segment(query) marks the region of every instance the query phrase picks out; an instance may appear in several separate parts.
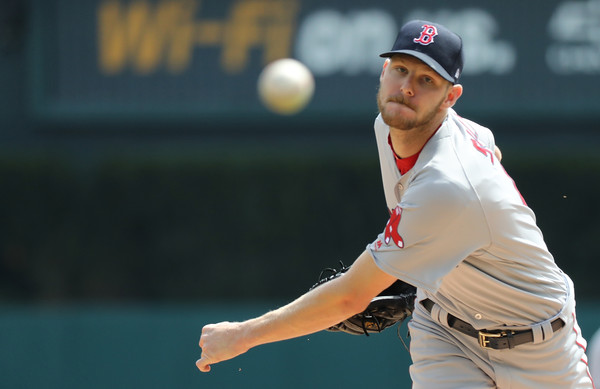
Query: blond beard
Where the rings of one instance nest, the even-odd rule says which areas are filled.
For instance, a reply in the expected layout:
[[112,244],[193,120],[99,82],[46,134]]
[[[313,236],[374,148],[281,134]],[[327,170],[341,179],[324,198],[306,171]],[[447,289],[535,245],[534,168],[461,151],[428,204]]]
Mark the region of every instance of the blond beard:
[[[377,102],[383,121],[392,128],[403,130],[411,130],[417,128],[424,128],[433,120],[440,111],[441,106],[445,100],[445,97],[430,111],[425,114],[423,118],[408,119],[400,115],[387,113],[385,109],[385,105],[382,101],[381,92],[379,89],[377,96]],[[404,105],[414,110],[414,107],[406,103],[404,98],[401,96],[394,96],[388,99]]]

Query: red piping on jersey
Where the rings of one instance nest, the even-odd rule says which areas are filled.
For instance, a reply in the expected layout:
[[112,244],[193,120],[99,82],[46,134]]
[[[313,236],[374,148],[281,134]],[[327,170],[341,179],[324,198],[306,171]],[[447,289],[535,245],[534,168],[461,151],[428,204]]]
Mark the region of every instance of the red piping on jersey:
[[[586,366],[587,374],[592,384],[592,388],[595,389],[595,386],[593,378],[591,375],[589,368],[588,362],[583,358],[581,358],[581,362],[583,362]],[[584,353],[587,351],[585,346],[578,341],[576,339],[576,345],[583,349]],[[577,339],[580,335],[576,328],[574,326],[573,330],[576,335]],[[575,320],[575,315],[573,312],[572,315],[575,322],[576,318]]]

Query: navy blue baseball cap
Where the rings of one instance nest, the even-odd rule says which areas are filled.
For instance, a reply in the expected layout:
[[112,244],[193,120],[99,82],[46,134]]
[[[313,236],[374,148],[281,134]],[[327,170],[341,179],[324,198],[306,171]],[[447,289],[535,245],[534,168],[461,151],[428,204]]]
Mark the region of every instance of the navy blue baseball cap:
[[405,24],[401,29],[398,35],[391,51],[380,54],[381,57],[390,57],[396,54],[405,54],[413,56],[424,62],[444,78],[452,83],[456,84],[462,72],[464,60],[462,46],[462,40],[459,36],[442,25],[432,22],[420,20],[414,20]]

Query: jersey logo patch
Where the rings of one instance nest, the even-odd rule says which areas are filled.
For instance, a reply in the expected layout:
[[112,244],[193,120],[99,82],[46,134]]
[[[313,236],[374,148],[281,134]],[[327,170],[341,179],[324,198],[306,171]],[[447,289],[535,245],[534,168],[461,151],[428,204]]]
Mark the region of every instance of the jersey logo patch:
[[402,211],[402,207],[398,206],[393,210],[392,210],[390,218],[386,226],[384,236],[384,241],[386,245],[389,245],[392,240],[397,247],[402,248],[404,247],[403,239],[398,232],[398,227],[401,219]]
[[420,37],[412,40],[416,43],[418,43],[424,45],[428,45],[434,42],[434,37],[438,35],[437,29],[435,26],[426,24],[422,26],[422,31]]

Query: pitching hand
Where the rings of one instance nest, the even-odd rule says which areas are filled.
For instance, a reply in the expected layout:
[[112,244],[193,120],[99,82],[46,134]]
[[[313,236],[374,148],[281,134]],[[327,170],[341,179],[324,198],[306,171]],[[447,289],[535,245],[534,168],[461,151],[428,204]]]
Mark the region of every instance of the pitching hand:
[[246,352],[249,348],[244,346],[243,332],[241,327],[241,323],[222,322],[220,323],[207,325],[202,329],[202,333],[200,338],[199,345],[202,349],[201,358],[195,363],[199,370],[203,372],[210,372],[211,365],[226,360],[231,359]]

